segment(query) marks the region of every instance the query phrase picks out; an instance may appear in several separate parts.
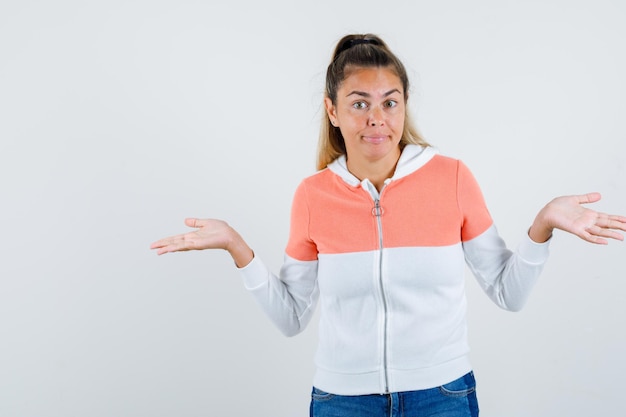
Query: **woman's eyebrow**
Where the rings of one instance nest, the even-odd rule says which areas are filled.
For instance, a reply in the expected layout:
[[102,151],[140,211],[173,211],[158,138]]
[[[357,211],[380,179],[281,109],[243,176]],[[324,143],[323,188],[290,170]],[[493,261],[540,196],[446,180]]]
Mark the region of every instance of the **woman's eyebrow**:
[[[352,95],[357,95],[368,98],[372,96],[368,93],[362,91],[354,90],[353,91],[346,95],[346,97],[348,97]],[[384,94],[383,93],[383,97],[386,97],[392,94],[397,92],[397,93],[401,94],[400,90],[396,89],[391,89],[393,90],[390,90]]]

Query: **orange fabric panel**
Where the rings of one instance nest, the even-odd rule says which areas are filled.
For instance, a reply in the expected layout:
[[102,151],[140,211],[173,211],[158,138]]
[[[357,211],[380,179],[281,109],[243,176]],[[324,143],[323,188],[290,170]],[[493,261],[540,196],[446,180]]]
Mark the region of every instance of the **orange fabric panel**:
[[300,185],[296,191],[292,208],[292,218],[289,242],[286,251],[289,256],[301,260],[312,260],[317,258],[317,253],[340,253],[372,250],[378,248],[378,233],[376,225],[376,218],[372,214],[373,200],[367,192],[359,187],[353,187],[344,182],[341,178],[329,170],[325,170],[308,178]]
[[[390,182],[381,194],[383,247],[440,246],[451,245],[474,238],[486,230],[492,222],[478,185],[469,171],[461,162],[451,158],[436,156],[417,171],[405,177]],[[375,250],[379,248],[379,239],[377,219],[373,212],[374,200],[364,188],[351,186],[329,170],[324,170],[304,180],[297,189],[292,208],[292,220],[287,255],[300,260],[315,260],[318,253],[333,254]]]

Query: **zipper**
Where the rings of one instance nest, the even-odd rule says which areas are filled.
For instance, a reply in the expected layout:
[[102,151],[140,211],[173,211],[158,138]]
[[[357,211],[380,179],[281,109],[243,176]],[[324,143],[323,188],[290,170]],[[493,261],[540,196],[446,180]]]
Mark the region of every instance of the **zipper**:
[[384,392],[389,393],[388,368],[388,306],[383,279],[383,244],[382,221],[381,217],[383,213],[383,209],[380,205],[380,197],[374,197],[374,208],[372,209],[372,213],[376,218],[379,242],[378,278],[379,290],[380,290],[383,306],[383,363],[384,385]]

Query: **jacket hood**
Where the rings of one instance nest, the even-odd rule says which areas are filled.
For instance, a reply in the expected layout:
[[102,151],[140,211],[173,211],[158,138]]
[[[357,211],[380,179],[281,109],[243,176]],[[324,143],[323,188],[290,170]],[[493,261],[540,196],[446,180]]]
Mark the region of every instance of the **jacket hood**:
[[[397,164],[393,176],[389,179],[393,181],[406,176],[414,172],[431,160],[433,156],[437,155],[440,152],[435,148],[431,146],[427,147],[411,144],[407,144],[403,150]],[[342,155],[327,166],[330,170],[342,178],[348,185],[357,186],[362,182],[350,172],[347,167],[346,156]]]

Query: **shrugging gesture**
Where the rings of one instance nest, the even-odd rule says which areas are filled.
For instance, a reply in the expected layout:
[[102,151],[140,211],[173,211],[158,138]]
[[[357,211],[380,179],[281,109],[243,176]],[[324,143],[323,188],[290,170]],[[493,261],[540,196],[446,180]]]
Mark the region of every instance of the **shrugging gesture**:
[[537,242],[544,242],[549,239],[554,229],[559,229],[573,234],[586,241],[597,244],[607,244],[609,238],[622,241],[624,237],[619,231],[626,231],[626,217],[598,212],[583,206],[583,204],[598,202],[602,198],[599,193],[595,192],[582,195],[562,196],[554,199],[541,209],[529,231],[530,238]]
[[[318,304],[321,310],[318,335],[317,368],[310,408],[311,417],[331,415],[362,416],[365,409],[369,415],[390,416],[397,397],[410,415],[449,415],[478,416],[476,385],[468,354],[464,293],[466,280],[464,262],[469,266],[487,295],[499,306],[515,312],[524,305],[548,257],[549,244],[532,244],[547,242],[556,228],[595,244],[607,244],[609,239],[624,240],[626,217],[597,212],[584,205],[600,201],[600,193],[556,197],[542,208],[515,251],[509,250],[495,229],[481,193],[469,169],[459,162],[432,149],[415,127],[407,106],[410,85],[405,67],[380,37],[370,34],[348,34],[338,42],[327,70],[323,102],[326,113],[321,121],[316,173],[304,179],[293,198],[289,241],[279,275],[273,274],[253,252],[240,235],[222,220],[186,218],[185,224],[195,230],[159,240],[150,245],[159,255],[170,252],[219,248],[228,251],[241,270],[242,280],[262,309],[285,335],[294,335],[304,330]],[[442,394],[446,388],[456,393],[452,396]],[[425,205],[419,198],[432,198]]]

